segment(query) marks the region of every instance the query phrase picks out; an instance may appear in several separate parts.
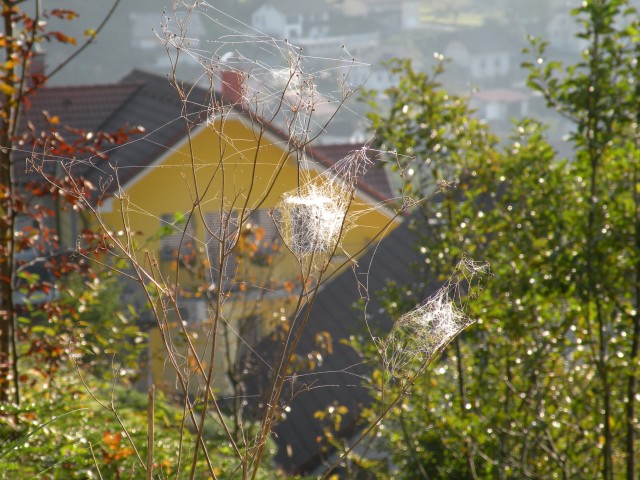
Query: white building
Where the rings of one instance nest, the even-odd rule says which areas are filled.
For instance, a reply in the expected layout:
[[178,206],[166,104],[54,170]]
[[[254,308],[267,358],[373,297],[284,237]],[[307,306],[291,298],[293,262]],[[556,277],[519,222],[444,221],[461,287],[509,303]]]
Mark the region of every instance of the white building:
[[494,80],[506,77],[511,73],[513,53],[518,51],[518,46],[499,32],[485,27],[463,30],[455,33],[451,40],[447,43],[443,53],[445,57],[451,59],[452,63],[458,67],[467,70],[470,74],[470,79],[475,81]]
[[287,0],[275,0],[261,6],[251,14],[251,26],[259,32],[281,39],[316,38],[325,36],[329,33],[330,19],[330,7],[322,0],[307,2]]

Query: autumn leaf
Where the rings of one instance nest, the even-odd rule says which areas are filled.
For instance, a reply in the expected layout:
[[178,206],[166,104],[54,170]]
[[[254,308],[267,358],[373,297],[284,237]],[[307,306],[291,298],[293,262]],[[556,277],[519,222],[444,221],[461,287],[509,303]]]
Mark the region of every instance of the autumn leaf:
[[77,43],[76,39],[73,37],[64,34],[64,33],[57,31],[53,31],[48,33],[51,35],[55,37],[58,41],[62,43],[76,45]]
[[15,89],[11,86],[5,83],[1,82],[0,83],[0,92],[4,93],[5,95],[9,96],[13,94]]
[[66,9],[54,9],[49,13],[53,16],[63,19],[68,20],[72,20],[78,17],[79,17],[78,13],[72,10]]

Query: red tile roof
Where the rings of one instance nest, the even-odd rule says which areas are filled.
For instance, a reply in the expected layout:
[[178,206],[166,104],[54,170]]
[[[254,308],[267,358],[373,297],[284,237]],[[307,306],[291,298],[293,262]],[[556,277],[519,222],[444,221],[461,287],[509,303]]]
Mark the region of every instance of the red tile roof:
[[22,113],[23,121],[29,120],[39,129],[44,128],[45,124],[41,112],[45,111],[60,118],[60,125],[91,130],[98,130],[106,120],[139,88],[141,84],[127,83],[101,85],[48,87],[38,89],[28,100],[29,105]]

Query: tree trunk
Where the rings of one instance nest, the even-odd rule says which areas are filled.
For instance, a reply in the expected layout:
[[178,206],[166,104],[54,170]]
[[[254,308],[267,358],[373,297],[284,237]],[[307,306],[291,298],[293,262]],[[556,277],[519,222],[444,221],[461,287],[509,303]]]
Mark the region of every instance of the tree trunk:
[[[9,400],[11,370],[16,368],[15,363],[15,353],[12,348],[14,344],[14,331],[15,309],[13,303],[14,249],[14,223],[15,217],[11,154],[12,138],[15,131],[15,95],[11,92],[15,91],[14,66],[9,66],[6,71],[6,77],[4,82],[7,87],[7,91],[4,95],[0,117],[0,198],[1,202],[0,207],[0,291],[0,402]],[[3,11],[4,29],[7,40],[5,48],[6,58],[10,58],[14,48],[11,40],[14,35],[14,27],[10,12]],[[12,6],[12,2],[3,1],[4,10]]]

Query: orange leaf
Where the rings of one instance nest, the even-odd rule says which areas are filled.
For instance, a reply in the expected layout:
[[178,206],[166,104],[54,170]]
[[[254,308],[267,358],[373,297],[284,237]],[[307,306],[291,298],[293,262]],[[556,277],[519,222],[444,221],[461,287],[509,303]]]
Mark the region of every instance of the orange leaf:
[[103,440],[107,447],[111,449],[112,450],[116,450],[120,443],[121,439],[121,434],[119,433],[112,434],[110,431],[107,431],[103,433]]
[[53,32],[49,32],[49,34],[54,36],[59,42],[64,43],[75,45],[77,44],[77,42],[75,38],[64,34],[64,33],[57,31],[51,31]]
[[78,17],[78,13],[72,10],[64,9],[54,9],[51,11],[51,15],[55,16],[62,19],[71,20]]

